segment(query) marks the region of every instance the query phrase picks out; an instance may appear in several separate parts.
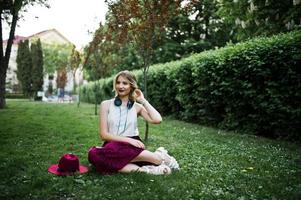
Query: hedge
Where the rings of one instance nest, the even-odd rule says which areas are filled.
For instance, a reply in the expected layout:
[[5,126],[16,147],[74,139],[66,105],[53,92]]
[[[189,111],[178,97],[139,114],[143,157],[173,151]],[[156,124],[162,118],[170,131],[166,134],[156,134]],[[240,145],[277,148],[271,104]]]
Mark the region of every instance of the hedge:
[[5,96],[6,99],[29,99],[23,95],[25,94],[19,93],[6,93]]
[[[148,75],[148,97],[153,105],[164,115],[173,115],[183,120],[213,126],[220,128],[276,138],[284,138],[294,140],[300,140],[301,124],[300,126],[301,112],[301,31],[296,31],[267,38],[256,38],[243,43],[229,45],[223,48],[203,52],[178,61],[151,66]],[[113,77],[109,78],[100,80],[96,84],[99,91],[95,89],[95,82],[81,88],[81,93],[86,102],[95,102],[95,90],[100,100],[112,98],[112,83]],[[140,70],[133,72],[139,80],[140,87],[143,88],[143,74]]]

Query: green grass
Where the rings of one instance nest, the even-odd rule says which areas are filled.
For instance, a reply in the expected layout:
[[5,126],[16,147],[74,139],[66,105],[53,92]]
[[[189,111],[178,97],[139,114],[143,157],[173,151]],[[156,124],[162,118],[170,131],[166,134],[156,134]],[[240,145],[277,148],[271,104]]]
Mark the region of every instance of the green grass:
[[[51,104],[31,102],[24,100],[8,100],[8,109],[0,110],[0,199],[241,199],[301,199],[301,148],[297,144],[281,141],[271,140],[248,135],[241,135],[166,118],[160,125],[150,125],[150,139],[146,144],[148,149],[153,150],[160,146],[165,146],[178,161],[181,167],[180,171],[168,176],[156,176],[145,174],[118,174],[110,176],[103,176],[93,170],[87,160],[87,152],[90,146],[102,144],[98,136],[98,116],[94,116],[94,105],[81,104],[79,109],[75,104]],[[57,163],[62,154],[72,152],[78,155],[82,164],[90,167],[90,171],[86,174],[66,177],[59,177],[49,173],[47,169],[49,165]],[[140,120],[140,133],[144,132],[144,123]]]

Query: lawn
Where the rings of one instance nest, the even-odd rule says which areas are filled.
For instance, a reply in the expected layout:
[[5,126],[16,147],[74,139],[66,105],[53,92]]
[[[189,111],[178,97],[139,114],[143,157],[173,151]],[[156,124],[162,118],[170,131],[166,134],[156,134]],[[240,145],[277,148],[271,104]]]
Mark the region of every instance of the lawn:
[[[237,134],[194,124],[187,123],[169,118],[164,118],[161,125],[150,125],[150,138],[146,144],[147,148],[153,150],[160,146],[167,148],[173,156],[177,158],[181,168],[179,172],[166,176],[156,176],[145,174],[119,174],[103,176],[93,170],[87,160],[87,152],[89,147],[101,144],[98,134],[98,116],[94,115],[94,106],[90,104],[81,104],[79,108],[74,104],[49,104],[38,102],[31,102],[24,100],[7,100],[8,109],[0,110],[0,199],[240,199],[301,199],[301,149],[300,145],[288,142],[271,140],[248,135]],[[74,153],[79,156],[81,164],[89,166],[90,171],[86,174],[64,177],[59,177],[49,173],[47,169],[49,165],[56,164],[62,155],[70,152]],[[143,121],[139,121],[142,134],[144,125]]]

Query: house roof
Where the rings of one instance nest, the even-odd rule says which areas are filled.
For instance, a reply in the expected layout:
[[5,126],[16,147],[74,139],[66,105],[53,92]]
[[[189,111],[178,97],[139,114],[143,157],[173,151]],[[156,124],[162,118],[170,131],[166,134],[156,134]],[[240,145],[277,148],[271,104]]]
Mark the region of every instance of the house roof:
[[[50,32],[55,32],[57,34],[69,43],[73,44],[68,40],[68,39],[55,29],[53,28],[54,29],[50,29],[42,31],[26,37],[17,35],[15,35],[13,42],[13,44],[18,44],[22,41],[28,39],[34,38],[36,37],[38,38]],[[3,41],[3,44],[6,44],[8,40],[8,39]]]
[[54,29],[50,29],[39,32],[34,34],[30,36],[28,36],[28,39],[36,37],[39,37],[43,35],[48,33],[49,32],[54,32],[56,33],[65,40],[69,43],[71,43],[68,39],[55,29],[53,28]]
[[[28,37],[21,36],[17,35],[14,36],[13,44],[18,44],[22,41],[28,39]],[[3,44],[7,44],[8,40],[9,39],[5,40],[4,39]]]

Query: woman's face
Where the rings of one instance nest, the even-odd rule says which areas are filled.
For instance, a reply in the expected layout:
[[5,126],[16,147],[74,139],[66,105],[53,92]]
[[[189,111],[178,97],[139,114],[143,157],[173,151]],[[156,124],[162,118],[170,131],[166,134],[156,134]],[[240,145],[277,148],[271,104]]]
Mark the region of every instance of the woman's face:
[[131,87],[130,83],[128,79],[122,76],[119,76],[116,81],[115,88],[115,89],[117,92],[119,97],[121,97],[129,95],[130,91],[131,91]]

